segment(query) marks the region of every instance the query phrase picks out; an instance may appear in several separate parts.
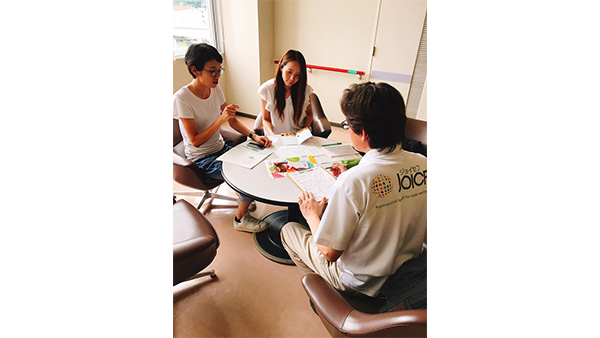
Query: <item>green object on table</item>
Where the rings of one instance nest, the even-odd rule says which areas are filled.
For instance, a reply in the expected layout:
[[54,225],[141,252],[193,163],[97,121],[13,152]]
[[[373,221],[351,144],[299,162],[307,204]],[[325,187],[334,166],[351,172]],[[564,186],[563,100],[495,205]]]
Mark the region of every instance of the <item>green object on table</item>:
[[360,160],[360,158],[356,159],[346,160],[342,160],[341,163],[345,165],[349,169],[359,164]]

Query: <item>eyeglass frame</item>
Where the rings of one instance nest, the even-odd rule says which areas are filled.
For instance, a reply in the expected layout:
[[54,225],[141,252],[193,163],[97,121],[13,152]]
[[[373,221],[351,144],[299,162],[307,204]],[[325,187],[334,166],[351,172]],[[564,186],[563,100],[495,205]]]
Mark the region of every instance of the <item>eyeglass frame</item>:
[[203,69],[203,71],[207,71],[211,76],[211,77],[216,78],[217,75],[223,75],[223,74],[225,71],[226,70],[222,67],[220,67],[220,68],[213,71],[207,70],[208,69]]
[[349,124],[346,119],[344,120],[340,123],[342,129],[347,130],[350,128]]

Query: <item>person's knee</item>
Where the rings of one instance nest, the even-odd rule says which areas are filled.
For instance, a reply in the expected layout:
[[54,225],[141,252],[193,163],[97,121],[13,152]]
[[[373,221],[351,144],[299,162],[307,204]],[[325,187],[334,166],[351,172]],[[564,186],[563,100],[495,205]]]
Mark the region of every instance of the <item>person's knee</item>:
[[250,203],[254,200],[248,196],[244,194],[239,194],[239,201],[247,203]]
[[286,242],[285,238],[291,239],[296,236],[296,231],[295,227],[301,226],[301,225],[295,222],[287,222],[282,228],[280,232],[280,236],[282,243],[289,244],[289,242]]
[[290,223],[291,222],[287,222],[282,228],[280,232],[280,238],[282,243],[287,244],[285,241],[285,233],[287,233],[289,231],[290,227],[288,226]]

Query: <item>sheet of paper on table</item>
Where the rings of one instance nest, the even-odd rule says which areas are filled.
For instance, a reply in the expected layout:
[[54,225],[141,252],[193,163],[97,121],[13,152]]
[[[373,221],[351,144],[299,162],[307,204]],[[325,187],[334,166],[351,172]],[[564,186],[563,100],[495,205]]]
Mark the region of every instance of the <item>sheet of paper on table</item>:
[[322,148],[323,147],[312,145],[302,145],[300,146],[283,146],[278,149],[275,153],[278,158],[285,158],[301,156],[307,156],[311,155],[315,156],[324,155],[325,153]]
[[324,196],[328,201],[331,196],[336,179],[324,169],[321,167],[314,167],[316,168],[288,173],[287,175],[302,191],[312,192],[316,200],[320,201]]
[[359,153],[353,148],[351,144],[343,144],[339,145],[335,145],[323,147],[323,149],[327,155],[331,157],[335,157],[347,155],[359,155]]
[[254,168],[257,164],[261,162],[272,153],[273,153],[276,148],[272,146],[267,148],[262,149],[258,149],[247,145],[252,141],[247,141],[230,150],[225,153],[217,158],[217,160],[233,164],[244,167],[250,169]]

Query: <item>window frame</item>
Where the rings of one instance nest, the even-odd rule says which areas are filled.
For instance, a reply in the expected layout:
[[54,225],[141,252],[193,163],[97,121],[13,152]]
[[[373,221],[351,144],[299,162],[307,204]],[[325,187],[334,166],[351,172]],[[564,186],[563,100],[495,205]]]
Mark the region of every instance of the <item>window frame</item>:
[[[223,55],[224,49],[223,38],[222,19],[220,7],[220,0],[207,0],[207,7],[209,22],[208,26],[209,31],[209,35],[212,39],[214,43],[209,43],[212,45]],[[173,49],[173,60],[180,60],[184,59],[186,50],[180,55],[176,55],[174,47]]]

